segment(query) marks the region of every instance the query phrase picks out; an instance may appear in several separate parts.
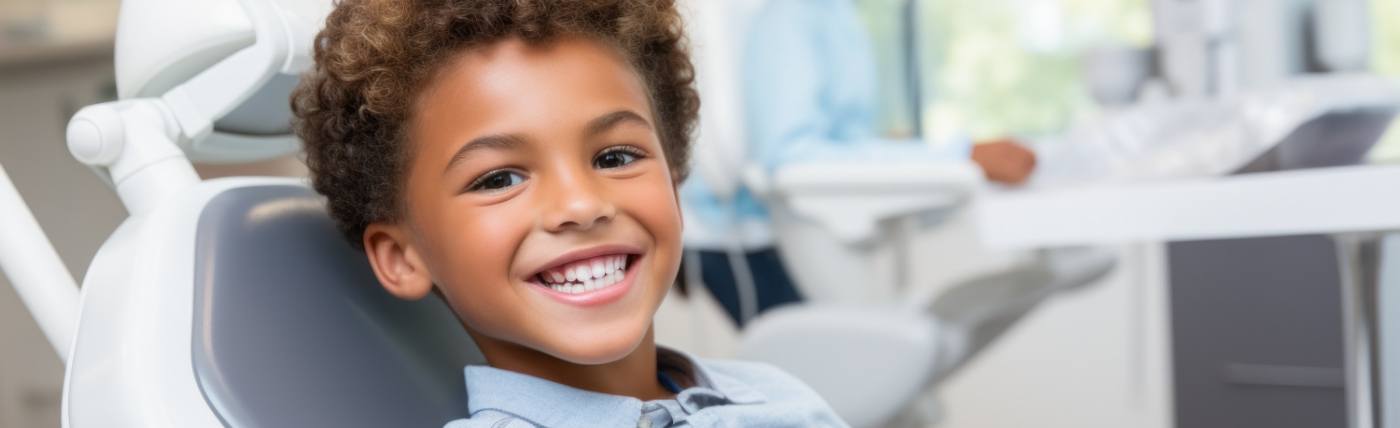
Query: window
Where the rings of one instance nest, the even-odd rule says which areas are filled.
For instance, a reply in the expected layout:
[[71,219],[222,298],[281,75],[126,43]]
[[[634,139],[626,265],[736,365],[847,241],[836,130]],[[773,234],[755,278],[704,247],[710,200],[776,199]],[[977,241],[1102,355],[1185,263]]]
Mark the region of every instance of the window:
[[[925,131],[933,140],[963,136],[979,139],[1010,135],[1024,136],[1051,133],[1064,129],[1078,115],[1094,109],[1080,78],[1079,53],[1090,47],[1104,45],[1147,47],[1151,42],[1151,18],[1147,0],[919,0],[917,21]],[[876,45],[876,56],[880,63],[882,126],[896,135],[912,128],[908,103],[903,86],[900,19],[903,0],[862,0],[861,8]]]
[[[1372,67],[1376,73],[1400,80],[1400,1],[1390,0],[1372,0],[1371,16],[1373,20],[1371,28],[1372,34]],[[1400,163],[1400,120],[1393,122],[1390,129],[1372,153],[1372,160],[1380,162]]]

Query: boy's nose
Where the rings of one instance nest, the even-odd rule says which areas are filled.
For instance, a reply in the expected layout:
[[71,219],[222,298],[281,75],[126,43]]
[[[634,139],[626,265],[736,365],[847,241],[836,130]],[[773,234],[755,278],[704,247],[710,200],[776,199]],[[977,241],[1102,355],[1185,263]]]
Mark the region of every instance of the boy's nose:
[[572,229],[577,230],[588,230],[599,224],[610,221],[616,214],[616,208],[603,194],[596,184],[588,180],[576,176],[562,178],[550,188],[556,189],[552,195],[546,195],[547,199],[552,201],[544,212],[542,220],[544,228],[550,232],[561,232]]

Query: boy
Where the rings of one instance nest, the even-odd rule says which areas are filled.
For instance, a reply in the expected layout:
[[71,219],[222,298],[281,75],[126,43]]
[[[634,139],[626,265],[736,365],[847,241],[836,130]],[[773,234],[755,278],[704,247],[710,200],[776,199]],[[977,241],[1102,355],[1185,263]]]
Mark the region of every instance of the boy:
[[671,0],[345,0],[337,5],[316,41],[316,64],[292,98],[315,189],[327,197],[329,210],[346,236],[364,251],[384,289],[402,299],[421,299],[434,292],[448,302],[491,366],[465,368],[469,417],[448,426],[843,426],[823,400],[795,378],[760,364],[696,360],[653,344],[652,317],[677,273],[681,248],[681,220],[675,187],[685,178],[689,139],[699,106],[680,22]]

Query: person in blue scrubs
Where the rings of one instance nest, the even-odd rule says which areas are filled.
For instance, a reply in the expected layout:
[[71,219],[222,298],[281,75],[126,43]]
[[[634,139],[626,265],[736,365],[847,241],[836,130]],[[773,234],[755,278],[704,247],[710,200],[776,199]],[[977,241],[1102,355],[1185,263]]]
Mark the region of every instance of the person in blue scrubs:
[[[741,61],[748,156],[767,169],[794,163],[829,160],[884,163],[974,160],[982,168],[989,180],[1011,184],[1023,182],[1034,168],[1034,154],[1019,144],[1008,140],[954,143],[935,147],[915,139],[887,138],[877,132],[877,73],[871,38],[859,17],[854,0],[770,0],[752,21]],[[687,214],[686,241],[691,266],[698,261],[700,279],[737,324],[743,323],[738,282],[732,262],[743,263],[752,274],[758,311],[803,299],[775,251],[766,207],[747,189],[741,188],[731,197],[721,199],[701,176],[693,176],[681,190]],[[742,261],[732,256],[734,247],[744,252]]]

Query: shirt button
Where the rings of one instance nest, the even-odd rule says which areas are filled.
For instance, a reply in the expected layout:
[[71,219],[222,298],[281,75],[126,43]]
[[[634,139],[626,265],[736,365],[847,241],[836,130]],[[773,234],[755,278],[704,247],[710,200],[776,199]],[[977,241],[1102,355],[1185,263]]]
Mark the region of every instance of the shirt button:
[[652,427],[652,423],[650,419],[648,418],[643,418],[639,420],[638,425],[637,423],[638,428],[650,428]]

